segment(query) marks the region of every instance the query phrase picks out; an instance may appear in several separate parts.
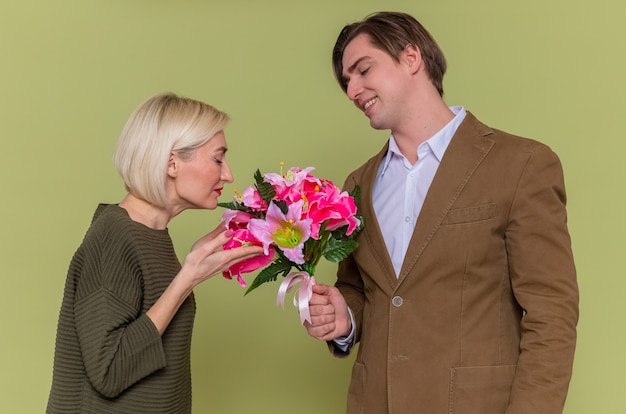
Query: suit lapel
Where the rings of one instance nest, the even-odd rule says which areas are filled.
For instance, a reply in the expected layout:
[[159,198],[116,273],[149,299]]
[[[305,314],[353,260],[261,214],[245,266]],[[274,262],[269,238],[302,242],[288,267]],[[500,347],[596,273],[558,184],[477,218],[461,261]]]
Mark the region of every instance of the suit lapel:
[[360,243],[367,247],[370,257],[374,259],[383,270],[381,274],[386,276],[384,280],[376,280],[376,282],[384,290],[395,288],[397,281],[391,260],[389,256],[383,236],[374,209],[372,196],[373,188],[378,170],[383,158],[388,150],[388,142],[376,156],[369,160],[363,173],[361,187],[362,201],[361,199],[360,213],[366,222],[360,238]]
[[493,132],[488,127],[478,121],[469,111],[452,139],[446,151],[428,192],[414,230],[402,267],[397,283],[401,283],[411,271],[443,220],[476,169],[484,159],[493,145],[493,141],[487,137]]

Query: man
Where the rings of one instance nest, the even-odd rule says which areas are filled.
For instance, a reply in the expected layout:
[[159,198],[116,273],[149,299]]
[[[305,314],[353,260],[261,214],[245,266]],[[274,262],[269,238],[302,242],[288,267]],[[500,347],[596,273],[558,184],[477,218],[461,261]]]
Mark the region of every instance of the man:
[[498,131],[483,124],[462,107],[448,107],[443,100],[442,78],[446,68],[445,57],[431,36],[411,15],[383,12],[343,28],[333,51],[334,74],[348,97],[367,117],[372,128],[392,131],[383,149],[346,178],[346,190],[358,185],[362,193],[358,207],[366,228],[358,235],[359,248],[339,266],[336,286],[316,285],[310,304],[312,322],[304,324],[312,337],[327,341],[335,356],[347,355],[355,344],[360,342],[348,394],[348,413],[404,413],[549,414],[562,412],[572,371],[578,315],[578,291],[567,223],[562,167],[556,155],[544,144]]

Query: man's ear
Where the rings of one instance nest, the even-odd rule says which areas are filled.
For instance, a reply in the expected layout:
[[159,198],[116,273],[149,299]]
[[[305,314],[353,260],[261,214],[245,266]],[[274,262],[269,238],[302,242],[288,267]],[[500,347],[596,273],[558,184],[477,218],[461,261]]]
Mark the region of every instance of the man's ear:
[[414,74],[422,67],[423,63],[420,49],[416,46],[411,44],[407,44],[405,48],[400,55],[401,61],[405,61],[409,69],[410,73]]
[[170,155],[168,162],[167,175],[173,178],[177,176],[178,172],[179,161],[180,161],[177,155],[172,152]]

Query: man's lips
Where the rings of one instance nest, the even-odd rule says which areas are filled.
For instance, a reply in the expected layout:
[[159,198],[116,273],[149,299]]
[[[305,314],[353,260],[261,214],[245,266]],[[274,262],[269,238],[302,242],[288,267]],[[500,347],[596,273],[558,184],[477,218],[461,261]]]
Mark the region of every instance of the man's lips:
[[371,109],[377,102],[378,98],[375,96],[363,102],[363,103],[359,102],[358,105],[359,107],[365,115],[369,117],[370,111],[371,113]]
[[374,104],[377,100],[377,99],[378,98],[374,97],[365,102],[363,106],[363,110],[365,111]]

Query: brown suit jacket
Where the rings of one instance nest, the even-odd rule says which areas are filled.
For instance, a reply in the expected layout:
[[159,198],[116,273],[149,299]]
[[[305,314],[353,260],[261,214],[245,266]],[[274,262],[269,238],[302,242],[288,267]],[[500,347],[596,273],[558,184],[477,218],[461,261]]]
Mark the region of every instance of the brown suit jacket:
[[[468,113],[446,151],[423,205],[399,277],[395,276],[373,208],[372,188],[379,165],[388,146],[347,177],[345,188],[349,190],[357,183],[363,190],[358,211],[364,216],[365,228],[358,236],[359,248],[339,266],[337,285],[355,316],[356,342],[360,342],[348,394],[348,413],[395,414],[413,413],[436,414],[452,413],[475,414],[561,414],[570,380],[575,346],[578,315],[578,290],[565,209],[566,199],[561,165],[556,155],[546,145],[489,128]],[[335,355],[343,354],[331,344]]]

